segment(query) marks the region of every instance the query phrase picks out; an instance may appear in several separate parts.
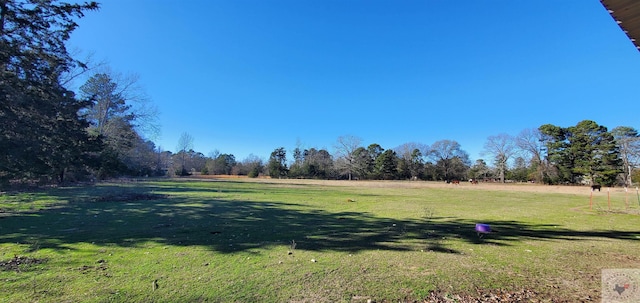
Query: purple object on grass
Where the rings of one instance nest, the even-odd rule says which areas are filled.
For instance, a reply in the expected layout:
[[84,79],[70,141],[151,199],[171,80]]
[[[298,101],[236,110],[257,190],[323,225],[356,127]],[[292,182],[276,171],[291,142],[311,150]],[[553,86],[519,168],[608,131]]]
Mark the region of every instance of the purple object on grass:
[[475,230],[479,233],[490,233],[491,231],[491,229],[489,225],[487,224],[476,224],[475,226]]

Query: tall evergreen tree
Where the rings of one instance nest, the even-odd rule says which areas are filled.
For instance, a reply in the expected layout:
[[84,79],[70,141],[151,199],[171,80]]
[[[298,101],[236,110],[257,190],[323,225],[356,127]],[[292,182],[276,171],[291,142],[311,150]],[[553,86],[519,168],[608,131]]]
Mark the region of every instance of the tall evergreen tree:
[[424,170],[424,164],[422,152],[418,149],[414,149],[411,154],[411,157],[409,163],[409,168],[412,180],[413,179],[423,178],[422,177]]
[[564,128],[550,124],[546,124],[539,127],[539,130],[541,134],[541,139],[545,148],[546,154],[545,158],[548,166],[555,168],[554,170],[546,170],[543,179],[545,183],[552,183],[569,182],[571,179],[571,170],[573,167],[573,158],[569,155],[567,151],[569,144],[567,140],[567,130]]
[[282,178],[287,176],[288,170],[286,163],[286,151],[283,146],[273,151],[270,156],[267,166],[268,171],[269,175],[273,178]]
[[612,186],[615,182],[618,174],[621,173],[621,163],[619,155],[619,150],[612,134],[608,131],[606,127],[599,125],[595,122],[590,120],[585,120],[580,122],[575,126],[569,128],[570,135],[569,139],[571,152],[575,160],[574,174],[580,176],[586,176],[593,182]]
[[580,122],[575,126],[564,128],[548,124],[541,126],[540,130],[543,135],[547,149],[549,162],[557,168],[558,174],[557,182],[565,182],[576,183],[581,181],[586,177],[589,181],[609,185],[613,184],[617,176],[621,171],[621,165],[618,148],[615,143],[614,137],[606,128],[590,120],[585,120]]
[[84,131],[87,121],[77,114],[79,110],[89,104],[85,101],[76,100],[75,95],[61,84],[61,77],[74,67],[83,64],[72,58],[66,49],[65,43],[77,26],[74,19],[83,17],[85,11],[98,9],[98,3],[70,4],[55,1],[19,0],[2,0],[0,4],[0,126],[0,149],[4,151],[0,159],[0,179],[6,180],[16,178],[43,178],[64,180],[66,171],[77,168],[87,163],[92,141]]
[[398,171],[398,158],[395,151],[389,149],[383,152],[376,158],[375,163],[375,174],[380,178],[384,180],[390,180],[397,179]]
[[83,97],[93,100],[93,105],[86,109],[86,116],[92,123],[93,131],[99,135],[110,137],[118,137],[123,124],[128,124],[131,129],[135,115],[130,110],[131,106],[126,101],[122,94],[121,89],[118,88],[118,84],[108,75],[104,73],[100,73],[94,75],[88,79],[86,83],[80,87],[80,91]]
[[362,179],[367,179],[372,177],[374,165],[374,159],[370,154],[368,150],[363,147],[358,147],[353,153],[352,157],[353,169],[353,173],[357,178]]

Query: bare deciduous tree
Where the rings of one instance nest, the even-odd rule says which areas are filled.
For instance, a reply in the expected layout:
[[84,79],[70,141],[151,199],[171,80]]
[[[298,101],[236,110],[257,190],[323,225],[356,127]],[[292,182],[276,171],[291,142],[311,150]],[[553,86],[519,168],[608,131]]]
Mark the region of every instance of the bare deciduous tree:
[[193,149],[193,144],[194,140],[192,136],[186,132],[183,132],[180,137],[178,143],[177,148],[177,152],[181,154],[181,174],[185,174],[186,172],[185,165],[187,153],[188,151]]
[[410,160],[413,158],[414,152],[417,148],[421,155],[425,155],[429,154],[430,147],[428,145],[420,143],[412,142],[408,142],[410,143],[405,143],[393,149],[397,154],[398,156],[408,160]]
[[441,171],[444,180],[448,181],[452,178],[461,178],[463,173],[462,170],[466,165],[467,169],[470,165],[469,155],[465,151],[461,149],[461,145],[457,142],[452,140],[440,140],[433,144],[429,152],[429,156],[434,162],[437,170]]
[[500,181],[504,183],[505,172],[508,167],[508,162],[510,158],[514,155],[516,150],[515,141],[513,137],[507,134],[503,133],[495,136],[489,136],[484,146],[483,154],[493,156],[495,163],[497,170],[498,168]]
[[544,160],[543,151],[545,150],[543,134],[541,133],[539,129],[533,128],[522,130],[515,138],[515,144],[525,158],[527,158],[530,164],[531,165],[536,167],[536,176],[537,182],[543,182],[546,166],[543,160]]
[[640,161],[640,136],[637,130],[630,127],[620,126],[613,129],[611,132],[619,149],[621,159],[623,163],[623,172],[624,170],[623,179],[626,186],[631,186],[631,173],[638,165]]
[[408,142],[410,143],[405,143],[393,149],[396,153],[406,164],[409,171],[410,177],[413,181],[417,179],[423,174],[424,169],[425,155],[429,154],[430,147],[425,144],[413,142]]
[[351,180],[354,168],[354,152],[361,144],[362,140],[358,137],[350,135],[347,135],[338,137],[337,141],[334,147],[336,151],[335,153],[337,157],[335,164],[337,168],[344,173],[348,174],[348,179]]

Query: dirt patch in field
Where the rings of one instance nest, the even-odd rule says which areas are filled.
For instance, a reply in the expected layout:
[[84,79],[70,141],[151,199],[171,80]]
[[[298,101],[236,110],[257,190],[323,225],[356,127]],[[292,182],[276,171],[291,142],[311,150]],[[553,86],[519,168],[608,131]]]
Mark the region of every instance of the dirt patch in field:
[[524,289],[513,291],[503,290],[478,290],[476,294],[453,294],[445,292],[433,292],[421,302],[438,303],[449,303],[453,302],[466,303],[483,303],[506,302],[557,302],[561,303],[568,302],[584,302],[595,301],[595,299],[589,296],[585,296],[577,301],[574,299],[568,299],[555,296],[551,296],[547,294],[542,294],[530,289]]
[[84,265],[77,270],[81,271],[84,274],[90,271],[104,271],[108,269],[108,268],[106,265],[106,261],[102,259],[100,260],[98,260],[97,263],[99,265],[92,266],[88,265]]
[[[472,302],[476,303],[492,302],[541,302],[535,299],[540,296],[535,291],[528,289],[522,289],[524,290],[512,291],[507,291],[497,290],[487,291],[479,290],[477,294],[470,295],[458,294],[452,294],[440,292],[432,292],[423,302],[438,303],[445,303],[458,302],[463,303]],[[553,301],[556,302],[563,302],[561,301]]]
[[47,261],[46,259],[42,259],[32,258],[23,256],[19,256],[15,255],[12,259],[4,261],[0,261],[0,270],[5,271],[14,271],[18,272],[25,271],[33,265],[41,264]]

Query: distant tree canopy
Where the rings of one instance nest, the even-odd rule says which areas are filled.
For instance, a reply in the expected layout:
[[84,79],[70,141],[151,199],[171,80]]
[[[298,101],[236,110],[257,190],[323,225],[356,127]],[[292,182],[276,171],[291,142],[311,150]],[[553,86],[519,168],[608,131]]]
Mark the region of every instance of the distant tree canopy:
[[235,166],[237,165],[237,163],[234,155],[230,154],[221,154],[213,158],[206,160],[206,174],[223,175],[231,175]]
[[[455,140],[439,140],[430,145],[415,143],[406,143],[388,150],[376,143],[363,146],[359,138],[352,136],[339,136],[333,156],[328,150],[312,148],[304,149],[297,147],[292,151],[293,159],[289,163],[286,149],[282,147],[274,149],[264,167],[261,160],[255,156],[242,162],[236,162],[232,155],[214,153],[207,161],[206,173],[245,174],[254,177],[264,174],[274,178],[296,178],[362,180],[420,180],[443,181],[475,179],[493,182],[545,182],[551,184],[580,184],[597,183],[605,185],[624,184],[628,181],[637,179],[637,170],[640,151],[640,139],[636,130],[629,127],[618,127],[615,132],[608,132],[606,128],[586,119],[575,126],[561,127],[549,124],[542,125],[537,129],[526,129],[515,137],[505,134],[488,137],[484,152],[492,157],[494,166],[490,166],[484,159],[478,159],[472,164],[468,155]],[[623,163],[629,168],[622,174]],[[217,164],[221,169],[214,169],[213,162]]]
[[335,176],[334,162],[329,152],[323,149],[319,150],[313,148],[301,150],[297,147],[294,151],[294,162],[292,163],[288,173],[288,177],[293,178],[327,179],[332,178]]
[[[504,133],[488,137],[484,152],[492,158],[494,166],[489,166],[483,159],[479,159],[472,165],[467,152],[455,140],[441,140],[429,145],[408,142],[392,149],[386,149],[375,143],[363,147],[359,138],[351,136],[342,136],[338,138],[335,155],[322,150],[322,166],[316,166],[310,161],[318,151],[314,148],[305,150],[296,148],[290,170],[286,170],[286,161],[281,161],[286,152],[283,148],[276,149],[270,156],[269,173],[272,177],[402,180],[438,180],[443,181],[473,179],[500,182],[510,181],[579,184],[596,183],[606,185],[626,184],[634,178],[640,153],[640,137],[635,129],[628,127],[617,127],[613,133],[593,121],[585,120],[574,126],[564,127],[546,124],[536,129],[527,129],[514,137]],[[315,167],[322,167],[320,174]],[[628,167],[623,173],[623,166]]]

